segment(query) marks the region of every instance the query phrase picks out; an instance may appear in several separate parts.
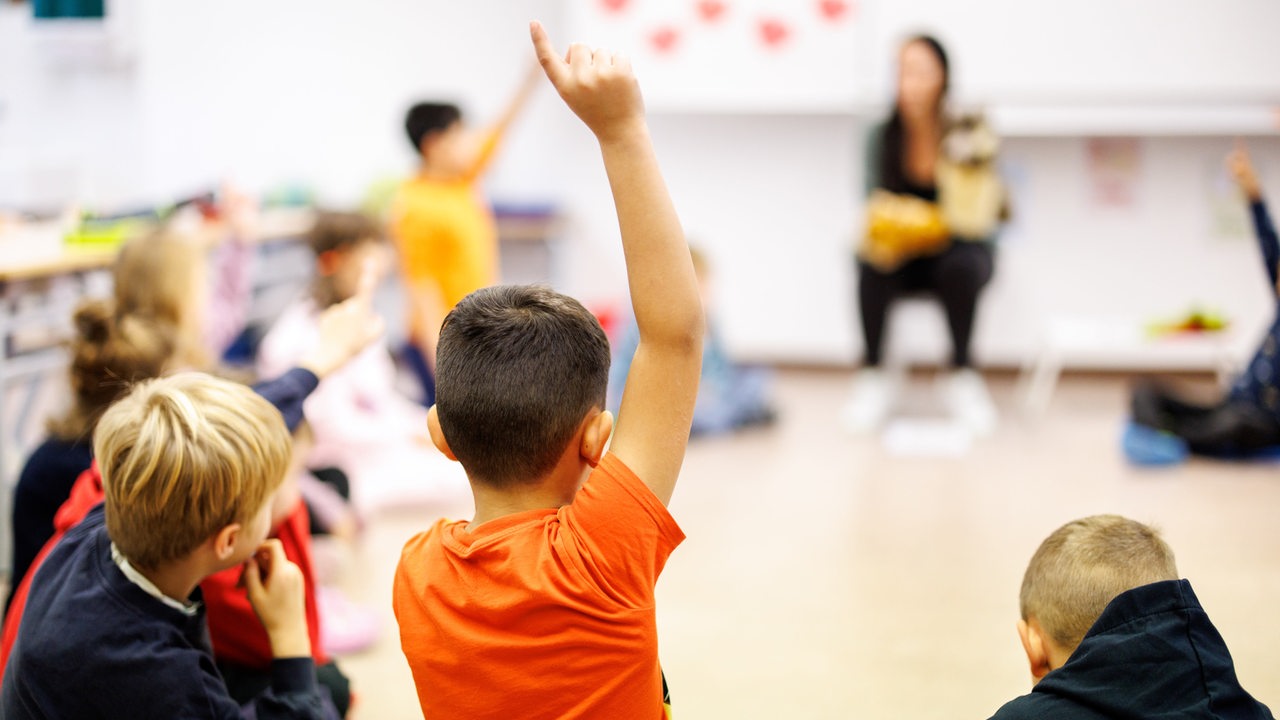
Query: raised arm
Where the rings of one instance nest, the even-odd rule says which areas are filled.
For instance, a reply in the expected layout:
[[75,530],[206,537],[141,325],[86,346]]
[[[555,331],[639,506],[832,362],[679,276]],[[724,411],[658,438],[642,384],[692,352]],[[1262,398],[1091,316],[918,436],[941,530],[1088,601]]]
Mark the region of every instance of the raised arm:
[[254,390],[280,410],[291,434],[303,418],[303,404],[316,389],[319,381],[342,366],[384,334],[385,322],[371,307],[377,282],[377,269],[370,263],[363,268],[356,295],[325,310],[320,316],[319,339],[316,346],[299,359],[296,365],[282,375],[255,385]]
[[485,171],[492,160],[504,135],[527,104],[542,77],[542,72],[539,66],[535,64],[530,67],[523,81],[498,118],[484,133],[478,148],[465,173],[466,177],[472,180],[478,179]]
[[1263,199],[1260,185],[1246,148],[1242,141],[1237,141],[1236,148],[1228,157],[1227,163],[1230,173],[1249,203],[1255,231],[1263,257],[1264,264],[1274,292],[1280,293],[1280,288],[1276,288],[1280,270],[1280,241]]
[[519,115],[526,105],[541,81],[543,74],[538,63],[529,66],[521,84],[502,113],[494,124],[493,129],[499,133],[505,132]]
[[640,91],[627,57],[574,44],[563,59],[556,53],[540,24],[534,23],[530,28],[541,66],[563,99],[598,139],[617,210],[632,302],[640,337],[624,391],[611,450],[665,503],[669,501],[683,461],[696,400],[701,363],[704,318],[689,250],[678,218],[660,172],[647,127]]

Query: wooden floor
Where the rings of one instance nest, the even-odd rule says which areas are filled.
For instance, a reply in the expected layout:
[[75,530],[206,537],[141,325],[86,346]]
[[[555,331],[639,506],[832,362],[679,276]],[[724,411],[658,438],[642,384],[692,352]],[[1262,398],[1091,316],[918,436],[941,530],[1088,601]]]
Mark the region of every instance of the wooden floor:
[[[1010,698],[1030,690],[1029,676],[1015,630],[1018,590],[1024,566],[1043,537],[1068,520],[1095,513],[1119,513],[1160,526],[1177,554],[1178,563],[1233,651],[1241,681],[1258,699],[1280,709],[1280,466],[1192,463],[1172,470],[1142,471],[1125,465],[1118,442],[1127,397],[1123,380],[1066,377],[1046,417],[1022,418],[1014,412],[1012,381],[992,382],[997,402],[1005,413],[1000,430],[960,458],[903,457],[887,453],[879,439],[850,437],[836,422],[852,376],[846,373],[791,372],[780,375],[777,392],[782,418],[776,428],[692,444],[671,509],[689,537],[673,556],[658,586],[661,654],[677,717],[746,720],[753,718],[985,718]],[[376,605],[386,616],[385,634],[374,650],[341,660],[359,693],[360,720],[421,717],[389,605],[392,574],[401,543],[432,520],[406,512],[380,517],[351,556],[340,584],[356,599]],[[918,378],[905,401],[917,416],[935,413],[932,387]]]

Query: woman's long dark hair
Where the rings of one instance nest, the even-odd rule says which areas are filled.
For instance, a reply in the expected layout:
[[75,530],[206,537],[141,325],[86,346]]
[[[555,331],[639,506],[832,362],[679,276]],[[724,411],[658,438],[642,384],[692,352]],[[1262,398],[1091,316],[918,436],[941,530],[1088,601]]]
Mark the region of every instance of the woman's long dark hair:
[[[885,127],[882,140],[879,173],[880,180],[879,186],[891,192],[899,193],[907,191],[909,183],[904,169],[905,137],[904,123],[897,98],[895,100],[893,110]],[[941,91],[940,101],[945,98],[950,85],[950,72],[949,61],[946,51],[937,39],[928,35],[917,35],[906,41],[901,47],[905,47],[914,43],[921,43],[933,52],[943,72],[943,83]]]

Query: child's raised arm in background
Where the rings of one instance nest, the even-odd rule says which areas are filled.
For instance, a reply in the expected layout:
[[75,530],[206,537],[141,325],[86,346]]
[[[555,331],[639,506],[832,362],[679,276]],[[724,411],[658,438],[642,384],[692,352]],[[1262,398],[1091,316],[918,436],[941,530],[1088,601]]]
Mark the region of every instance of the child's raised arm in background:
[[465,159],[462,176],[472,182],[478,181],[488,169],[503,138],[527,105],[541,80],[541,73],[538,65],[531,65],[519,86],[508,101],[502,112],[493,123],[479,130],[479,136],[469,157]]
[[[1125,434],[1125,451],[1134,462],[1166,464],[1186,456],[1188,452],[1217,457],[1246,458],[1280,444],[1280,364],[1276,361],[1280,346],[1280,308],[1277,308],[1269,329],[1245,370],[1236,376],[1229,391],[1216,403],[1205,405],[1160,382],[1148,380],[1136,384],[1131,402],[1133,425]],[[1263,199],[1259,182],[1243,142],[1227,158],[1227,168],[1248,202],[1257,238],[1274,299],[1280,298],[1277,281],[1280,276],[1280,242]]]
[[660,171],[648,131],[641,94],[629,60],[622,55],[574,44],[563,59],[554,49],[541,24],[533,23],[530,29],[540,63],[564,101],[597,137],[617,209],[632,301],[640,337],[624,393],[611,449],[665,504],[669,502],[683,461],[696,400],[701,361],[704,318],[695,274],[682,229]]
[[392,228],[398,244],[408,306],[410,364],[424,386],[426,404],[434,402],[435,355],[442,323],[449,311],[469,293],[497,282],[499,275],[496,225],[492,210],[480,198],[479,184],[490,166],[504,136],[534,92],[542,72],[534,64],[494,124],[474,132],[466,129],[460,108],[448,103],[420,103],[411,108],[406,118],[406,131],[421,160],[417,176],[402,186],[394,203]]
[[1248,201],[1256,234],[1273,290],[1280,293],[1277,283],[1280,273],[1280,241],[1265,204],[1259,182],[1246,147],[1242,141],[1237,141],[1236,147],[1228,157],[1227,164],[1232,177]]

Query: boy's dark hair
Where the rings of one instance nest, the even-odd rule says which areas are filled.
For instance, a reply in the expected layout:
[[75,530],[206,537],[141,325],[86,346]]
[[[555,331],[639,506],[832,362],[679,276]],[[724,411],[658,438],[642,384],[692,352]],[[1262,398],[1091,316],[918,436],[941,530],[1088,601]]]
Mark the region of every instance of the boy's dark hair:
[[405,116],[405,128],[408,138],[416,152],[421,152],[422,141],[430,134],[445,130],[454,123],[461,120],[461,111],[456,105],[449,103],[424,102],[413,105]]
[[451,449],[472,479],[499,488],[540,480],[553,468],[589,410],[604,407],[610,361],[609,342],[597,319],[576,300],[543,287],[507,285],[482,289],[467,296],[445,317],[437,350],[437,410],[440,426]]
[[384,230],[378,222],[363,213],[323,211],[317,213],[314,223],[308,235],[309,243],[317,258],[327,252],[342,249],[369,240],[380,241],[384,239]]

